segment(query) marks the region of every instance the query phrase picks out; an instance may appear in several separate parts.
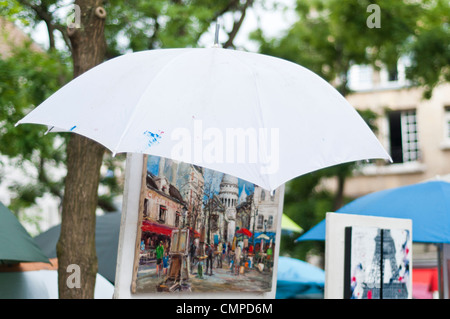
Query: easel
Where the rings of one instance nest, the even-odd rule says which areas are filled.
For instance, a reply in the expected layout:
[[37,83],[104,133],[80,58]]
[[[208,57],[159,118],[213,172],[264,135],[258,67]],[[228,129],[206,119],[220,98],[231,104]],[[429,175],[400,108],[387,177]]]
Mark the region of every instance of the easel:
[[191,291],[189,280],[189,263],[188,259],[189,235],[189,229],[183,229],[181,230],[173,230],[171,238],[171,245],[169,254],[171,258],[168,273],[163,282],[157,286],[157,291],[166,291],[170,292],[181,291]]

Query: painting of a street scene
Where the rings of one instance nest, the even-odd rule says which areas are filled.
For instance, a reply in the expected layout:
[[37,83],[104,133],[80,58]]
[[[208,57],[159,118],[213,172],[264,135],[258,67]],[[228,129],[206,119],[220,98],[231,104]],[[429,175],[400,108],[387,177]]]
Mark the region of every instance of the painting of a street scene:
[[275,250],[277,243],[275,242],[279,210],[280,191],[269,192],[253,184],[223,173],[160,157],[146,155],[144,159],[145,164],[141,195],[132,289],[132,293],[219,293],[250,292],[259,293],[271,291],[272,285]]

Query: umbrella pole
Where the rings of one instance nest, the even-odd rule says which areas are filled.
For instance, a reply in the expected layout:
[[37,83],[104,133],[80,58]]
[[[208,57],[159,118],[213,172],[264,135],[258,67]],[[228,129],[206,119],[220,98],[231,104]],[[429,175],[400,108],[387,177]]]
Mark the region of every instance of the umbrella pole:
[[216,25],[215,34],[214,46],[218,46],[219,42],[219,32],[220,24],[217,23]]
[[439,299],[444,299],[442,277],[442,273],[443,269],[442,265],[443,259],[443,244],[437,244],[438,252],[438,283]]

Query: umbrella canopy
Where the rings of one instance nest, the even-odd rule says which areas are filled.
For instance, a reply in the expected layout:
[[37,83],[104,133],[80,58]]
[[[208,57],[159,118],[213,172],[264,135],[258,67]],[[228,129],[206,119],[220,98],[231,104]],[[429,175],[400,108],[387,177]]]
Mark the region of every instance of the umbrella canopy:
[[236,234],[240,235],[244,235],[245,236],[250,237],[252,236],[252,232],[248,231],[250,230],[243,228],[241,230],[240,228],[237,232],[236,230]]
[[191,227],[189,227],[189,232],[190,236],[193,236],[195,238],[200,238],[200,233]]
[[308,263],[294,258],[280,256],[278,262],[276,299],[304,298],[323,298],[323,294],[325,282],[325,273],[323,270]]
[[[120,228],[121,216],[121,212],[116,212],[112,213],[108,213],[104,215],[96,217],[96,231],[95,238],[98,263],[98,273],[114,284],[115,278],[116,267]],[[56,247],[60,234],[61,226],[58,225],[51,228],[45,232],[39,235],[34,238],[36,242],[39,246],[49,258],[57,258]]]
[[[414,242],[435,243],[450,243],[450,183],[442,181],[429,181],[421,183],[375,192],[359,198],[355,200],[338,210],[337,213],[354,214],[385,217],[412,219],[412,239]],[[298,241],[315,240],[325,240],[325,220],[322,221],[296,240]]]
[[270,237],[263,233],[262,233],[255,238],[258,239],[270,240]]
[[0,264],[12,264],[22,262],[41,262],[50,263],[50,262],[43,252],[14,215],[7,207],[0,203]]
[[288,233],[288,234],[296,232],[296,233],[300,233],[303,232],[303,229],[298,225],[290,218],[287,215],[283,214],[282,215],[282,219],[281,226],[282,232]]
[[326,167],[346,162],[376,158],[391,159],[361,117],[339,92],[316,74],[301,66],[281,59],[259,54],[219,48],[192,48],[188,49],[161,49],[126,54],[103,63],[72,80],[16,124],[31,123],[48,125],[51,129],[75,132],[101,143],[115,154],[122,152],[145,153],[190,163],[232,175],[253,183],[266,189],[273,190],[294,177]]

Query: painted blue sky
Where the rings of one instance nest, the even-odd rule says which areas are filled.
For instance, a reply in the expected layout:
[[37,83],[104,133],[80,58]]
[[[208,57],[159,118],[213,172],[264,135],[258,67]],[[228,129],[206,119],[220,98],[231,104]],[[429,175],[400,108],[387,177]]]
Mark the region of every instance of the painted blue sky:
[[[208,169],[204,169],[203,177],[205,181],[205,185],[210,185],[211,183],[212,191],[216,194],[218,194],[220,189],[220,185],[223,175],[223,173]],[[156,156],[149,155],[147,163],[147,171],[154,175],[157,176],[159,175],[159,169],[160,157]],[[240,179],[238,179],[239,194],[240,196],[245,184],[246,193],[248,195],[254,192],[254,184],[250,182]]]

